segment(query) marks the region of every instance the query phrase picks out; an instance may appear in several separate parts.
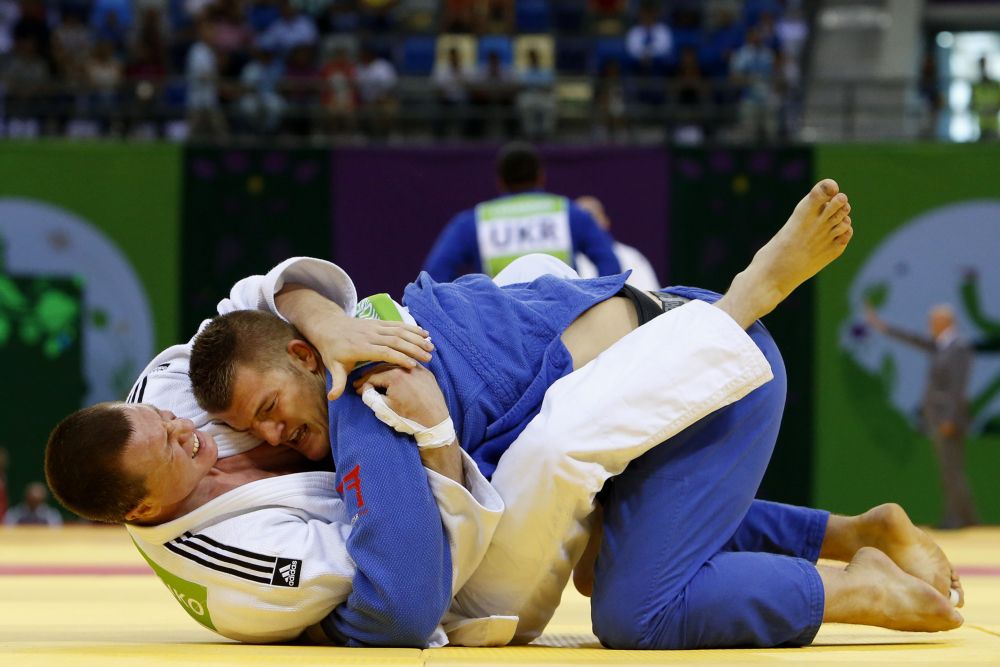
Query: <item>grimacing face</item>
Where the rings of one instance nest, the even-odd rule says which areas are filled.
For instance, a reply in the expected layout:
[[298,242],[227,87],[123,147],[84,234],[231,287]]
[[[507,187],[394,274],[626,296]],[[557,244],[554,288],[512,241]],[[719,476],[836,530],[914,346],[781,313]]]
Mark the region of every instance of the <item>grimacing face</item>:
[[133,433],[122,455],[122,466],[126,471],[145,479],[147,494],[141,504],[128,516],[128,520],[141,520],[183,500],[192,492],[213,467],[218,457],[218,448],[211,435],[196,430],[191,420],[176,417],[172,412],[158,409],[148,404],[129,404],[121,407],[133,428]]
[[240,364],[235,372],[233,398],[229,410],[212,416],[223,421],[236,430],[249,432],[274,446],[281,445],[288,446],[314,461],[322,460],[330,453],[328,418],[328,408],[324,370],[314,353],[303,358],[290,352],[288,364],[278,368],[260,370],[248,364]]

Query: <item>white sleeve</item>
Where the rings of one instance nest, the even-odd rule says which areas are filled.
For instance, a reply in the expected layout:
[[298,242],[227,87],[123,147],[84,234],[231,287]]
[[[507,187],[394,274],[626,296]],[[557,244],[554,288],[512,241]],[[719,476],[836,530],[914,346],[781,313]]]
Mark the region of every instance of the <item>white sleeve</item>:
[[229,297],[219,302],[216,310],[221,314],[239,310],[267,310],[280,316],[273,298],[288,283],[298,283],[313,290],[339,305],[348,315],[353,316],[357,303],[356,289],[348,274],[335,264],[324,260],[305,257],[295,257],[284,261],[273,268],[265,275],[254,275],[239,281],[232,288]]
[[493,278],[493,282],[501,286],[530,282],[544,275],[552,275],[563,278],[572,279],[581,278],[571,266],[553,256],[545,254],[530,254],[518,258],[510,263]]
[[[215,542],[197,545],[231,559],[252,563],[250,556],[273,558],[275,572],[264,574],[262,578],[281,582],[276,584],[251,581],[242,576],[214,576],[208,599],[212,620],[220,634],[243,642],[269,643],[293,640],[309,627],[321,621],[350,596],[355,569],[345,546],[350,532],[350,524],[322,521],[291,509],[281,507],[256,511],[200,531]],[[230,570],[244,571],[231,562],[225,561]],[[239,548],[240,552],[222,551],[228,545]]]
[[503,512],[504,506],[500,496],[485,478],[469,455],[461,449],[466,485],[462,485],[434,471],[427,470],[431,490],[437,502],[443,523],[447,531],[451,553],[453,573],[452,590],[458,591],[471,576],[482,560],[492,539]]
[[[491,546],[477,571],[455,599],[470,616],[515,615],[520,617],[515,641],[529,641],[539,635],[551,616],[587,541],[594,498],[608,478],[622,472],[629,462],[708,414],[741,398],[773,377],[767,360],[746,333],[722,311],[701,301],[691,301],[636,329],[591,362],[553,384],[545,395],[541,410],[501,458],[491,481],[506,505]],[[670,354],[663,354],[665,341],[669,341]],[[619,395],[609,395],[608,388],[615,388]]]

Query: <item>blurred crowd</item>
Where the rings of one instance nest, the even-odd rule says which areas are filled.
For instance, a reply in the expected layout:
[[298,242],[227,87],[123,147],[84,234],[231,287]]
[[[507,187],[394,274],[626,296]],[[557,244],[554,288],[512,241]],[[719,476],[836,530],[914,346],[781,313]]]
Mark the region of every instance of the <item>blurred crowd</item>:
[[468,139],[519,136],[542,140],[574,126],[601,139],[624,138],[646,126],[665,131],[675,140],[693,143],[720,131],[772,139],[794,133],[799,105],[802,51],[809,33],[799,0],[147,0],[0,0],[0,72],[2,135],[26,137],[44,135],[224,138],[228,136],[291,135],[306,137],[390,137],[399,133]]

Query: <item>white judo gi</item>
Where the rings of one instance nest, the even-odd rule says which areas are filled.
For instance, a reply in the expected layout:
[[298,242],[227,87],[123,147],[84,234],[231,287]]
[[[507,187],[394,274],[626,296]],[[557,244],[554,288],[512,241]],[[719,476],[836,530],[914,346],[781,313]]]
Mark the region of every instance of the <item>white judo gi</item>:
[[[620,473],[631,460],[706,415],[742,397],[771,378],[769,366],[754,343],[728,316],[710,305],[692,301],[636,330],[588,365],[550,386],[540,412],[502,457],[490,486],[464,453],[468,490],[428,469],[428,479],[449,537],[453,566],[453,605],[429,644],[500,645],[537,637],[551,616],[586,541],[594,497],[608,477]],[[128,526],[134,542],[187,612],[208,628],[241,641],[270,642],[292,639],[317,623],[348,597],[354,570],[345,545],[351,523],[334,488],[333,473],[307,472],[256,481],[222,495],[189,514],[156,527]],[[258,439],[211,422],[194,400],[186,373],[191,344],[172,347],[152,361],[129,395],[132,402],[147,402],[193,420],[217,439],[220,458],[256,447]],[[354,313],[356,294],[347,274],[328,262],[300,258],[284,262],[267,274],[242,280],[218,309],[263,308],[276,312],[273,297],[287,281],[307,285]],[[497,281],[516,282],[544,272],[568,270],[527,258]]]

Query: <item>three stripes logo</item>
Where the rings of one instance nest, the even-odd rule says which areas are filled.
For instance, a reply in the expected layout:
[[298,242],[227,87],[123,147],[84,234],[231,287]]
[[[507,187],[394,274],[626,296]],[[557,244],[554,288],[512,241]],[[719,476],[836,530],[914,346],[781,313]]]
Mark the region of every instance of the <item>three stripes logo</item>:
[[170,551],[188,560],[213,570],[257,583],[285,587],[298,587],[303,560],[283,558],[253,552],[221,543],[204,535],[187,533],[163,545]]

